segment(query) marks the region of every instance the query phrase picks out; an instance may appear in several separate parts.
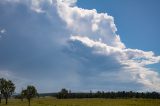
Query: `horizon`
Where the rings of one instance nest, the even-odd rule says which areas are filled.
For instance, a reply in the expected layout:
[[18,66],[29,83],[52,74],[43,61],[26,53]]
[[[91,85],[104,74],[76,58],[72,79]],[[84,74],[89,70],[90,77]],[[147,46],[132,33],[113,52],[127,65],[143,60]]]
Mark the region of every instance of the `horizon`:
[[12,80],[16,85],[16,92],[19,92],[28,85],[35,85],[39,93],[44,93],[57,92],[63,88],[70,89],[74,91],[120,91],[151,92],[153,91],[160,92],[160,45],[159,41],[160,37],[160,30],[159,32],[160,24],[160,14],[158,10],[160,9],[160,0],[144,0],[138,1],[124,0],[120,1],[114,0],[86,0],[26,0],[1,0],[0,3],[0,77],[6,78]]

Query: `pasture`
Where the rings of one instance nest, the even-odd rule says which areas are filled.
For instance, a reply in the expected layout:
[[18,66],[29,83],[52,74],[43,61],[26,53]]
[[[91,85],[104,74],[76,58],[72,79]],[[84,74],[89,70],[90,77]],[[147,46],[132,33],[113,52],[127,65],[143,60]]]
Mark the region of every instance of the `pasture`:
[[[57,99],[50,97],[44,97],[46,98],[32,99],[31,104],[31,106],[160,106],[160,99],[97,99],[99,98],[95,99]],[[18,99],[9,99],[8,105],[5,105],[5,103],[4,99],[0,105],[1,106],[28,106],[28,104],[27,100],[22,101]]]

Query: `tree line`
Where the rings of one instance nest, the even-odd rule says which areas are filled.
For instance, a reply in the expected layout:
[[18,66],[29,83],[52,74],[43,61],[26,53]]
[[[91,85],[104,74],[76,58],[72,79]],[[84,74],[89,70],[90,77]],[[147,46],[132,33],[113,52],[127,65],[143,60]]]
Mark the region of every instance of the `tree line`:
[[61,91],[54,95],[55,96],[59,99],[63,99],[74,98],[110,98],[114,99],[119,98],[125,98],[123,99],[130,98],[139,98],[154,99],[160,99],[160,93],[156,92],[135,92],[131,91],[125,92],[127,91],[110,92],[99,91],[95,92],[90,91],[89,93],[72,93],[71,91],[64,88]]
[[[64,88],[60,90],[62,91],[55,93],[38,94],[37,91],[37,90],[33,85],[29,85],[25,88],[27,89],[22,89],[21,93],[13,97],[20,99],[21,99],[22,102],[24,98],[28,100],[28,105],[30,106],[31,99],[38,96],[53,96],[57,98],[57,99],[61,99],[78,98],[110,98],[114,99],[119,98],[125,98],[123,99],[130,98],[141,98],[156,99],[160,99],[160,93],[156,92],[135,92],[131,91],[127,92],[126,91],[110,92],[99,91],[95,92],[89,91],[91,92],[85,93],[81,93],[71,92],[71,90],[68,90]],[[5,78],[0,78],[0,105],[2,99],[6,99],[5,100],[6,105],[8,102],[8,98],[10,98],[13,94],[15,91],[16,86],[15,85],[11,80],[3,79]]]

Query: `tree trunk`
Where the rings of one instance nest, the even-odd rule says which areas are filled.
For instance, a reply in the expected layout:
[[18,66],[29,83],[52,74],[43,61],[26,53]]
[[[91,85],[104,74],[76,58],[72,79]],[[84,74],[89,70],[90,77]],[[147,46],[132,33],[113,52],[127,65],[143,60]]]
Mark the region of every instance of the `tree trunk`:
[[6,98],[6,104],[8,104],[8,98],[6,96],[5,100]]

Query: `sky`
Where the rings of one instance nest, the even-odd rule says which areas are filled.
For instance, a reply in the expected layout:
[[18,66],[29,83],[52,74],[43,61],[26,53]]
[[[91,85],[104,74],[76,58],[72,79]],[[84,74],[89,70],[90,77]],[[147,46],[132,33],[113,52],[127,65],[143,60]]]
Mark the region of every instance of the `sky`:
[[0,76],[12,80],[16,85],[16,92],[20,92],[20,90],[28,85],[35,85],[39,92],[55,92],[63,88],[71,89],[73,91],[89,91],[91,90],[96,91],[100,90],[109,91],[156,91],[160,92],[160,51],[159,42],[160,14],[158,11],[160,8],[160,4],[159,0],[123,0],[119,1],[115,0],[41,0],[0,0]]
[[[92,9],[97,8],[95,9],[99,12],[106,12],[110,15],[114,17],[116,26],[118,30],[117,33],[121,36],[121,40],[125,43],[127,47],[141,49],[149,51],[152,50],[158,55],[160,54],[160,47],[156,45],[160,44],[158,42],[158,41],[160,38],[159,33],[160,21],[158,21],[160,17],[160,14],[158,10],[160,9],[160,1],[158,0],[123,0],[119,1],[115,0],[101,0],[101,2],[100,2],[97,0],[79,0],[77,4],[79,6],[83,8]],[[145,37],[145,41],[144,39]],[[149,44],[150,42],[150,46]]]

